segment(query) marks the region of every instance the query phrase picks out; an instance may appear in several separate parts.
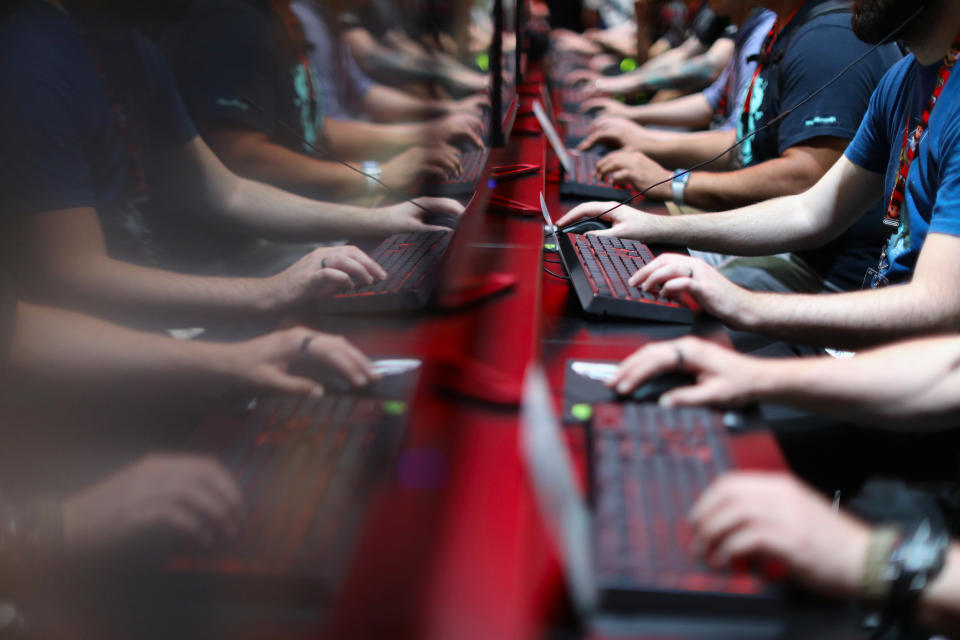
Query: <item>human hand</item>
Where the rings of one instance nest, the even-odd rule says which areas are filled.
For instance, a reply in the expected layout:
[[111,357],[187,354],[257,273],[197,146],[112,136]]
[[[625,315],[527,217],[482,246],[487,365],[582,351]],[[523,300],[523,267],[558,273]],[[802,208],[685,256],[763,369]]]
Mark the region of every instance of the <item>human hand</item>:
[[323,333],[300,327],[275,332],[249,341],[226,345],[229,350],[223,364],[228,376],[236,381],[236,387],[252,393],[323,396],[326,390],[317,380],[342,379],[355,387],[363,387],[379,379],[369,358],[342,336]]
[[593,55],[601,53],[602,49],[596,44],[579,34],[571,31],[558,29],[551,32],[551,43],[554,48],[559,51],[565,51],[587,55]]
[[577,147],[583,151],[599,144],[614,148],[624,148],[640,150],[644,150],[650,141],[656,137],[649,134],[645,128],[624,117],[604,115],[598,118],[590,125],[590,133]]
[[459,151],[449,145],[443,144],[438,146],[428,147],[414,147],[405,151],[382,165],[382,173],[381,180],[392,189],[399,191],[406,191],[412,188],[421,178],[430,177],[441,179],[446,179],[459,175],[462,170]]
[[675,173],[664,168],[641,152],[625,149],[608,154],[597,162],[597,175],[609,179],[616,184],[629,186],[643,193],[649,199],[672,200],[671,182]]
[[323,248],[315,250],[281,273],[266,279],[269,293],[266,297],[268,309],[272,311],[287,311],[302,305],[380,280],[386,277],[386,272],[368,256],[354,247],[339,247],[335,248]]
[[707,405],[730,407],[739,407],[755,401],[757,394],[770,380],[765,374],[768,361],[743,355],[700,338],[686,337],[678,340],[657,342],[640,349],[622,362],[617,372],[607,385],[623,395],[629,394],[648,381],[662,374],[673,372],[685,372],[693,375],[696,380],[695,384],[676,388],[665,393],[658,399],[661,405],[670,407]]
[[711,566],[718,568],[741,567],[754,563],[779,573],[784,570],[790,578],[816,591],[841,598],[856,597],[863,576],[871,532],[868,526],[846,514],[834,511],[826,500],[786,473],[732,473],[717,480],[698,500],[690,515],[696,549]]
[[378,228],[388,234],[405,233],[421,231],[450,231],[449,227],[429,223],[433,219],[456,218],[462,215],[465,210],[464,206],[455,200],[448,198],[423,197],[381,209],[381,216]]
[[460,112],[455,112],[427,124],[431,139],[437,143],[447,143],[468,142],[481,149],[485,146],[482,137],[483,129],[483,123],[479,116],[475,114]]
[[663,254],[641,269],[629,279],[629,284],[649,293],[672,299],[689,296],[702,308],[736,329],[747,328],[754,320],[752,315],[754,306],[753,298],[756,294],[734,284],[715,269],[701,260],[678,254]]
[[612,224],[611,229],[589,232],[596,235],[606,235],[643,240],[649,215],[631,207],[617,202],[610,201],[608,202],[590,202],[579,205],[568,212],[557,221],[557,227],[562,229],[581,220],[597,218]]
[[125,468],[101,483],[65,500],[63,504],[63,519],[66,548],[76,551],[113,550],[118,544],[128,544],[159,536],[172,536],[186,542],[199,543],[209,547],[222,540],[235,537],[244,519],[243,499],[234,479],[216,459],[194,455],[154,454]]
[[570,72],[565,79],[565,83],[574,85],[581,84],[591,84],[604,77],[598,72],[587,69],[578,69]]
[[620,101],[613,98],[605,97],[598,97],[588,99],[581,104],[579,108],[579,113],[586,113],[592,110],[597,110],[597,117],[607,116],[611,116],[628,118],[632,112],[632,108]]
[[643,87],[632,74],[623,74],[618,76],[602,76],[587,84],[583,89],[587,97],[618,95],[627,95],[639,92]]
[[460,112],[473,114],[479,116],[483,115],[485,110],[490,108],[491,105],[489,96],[485,93],[481,93],[451,102],[450,112]]

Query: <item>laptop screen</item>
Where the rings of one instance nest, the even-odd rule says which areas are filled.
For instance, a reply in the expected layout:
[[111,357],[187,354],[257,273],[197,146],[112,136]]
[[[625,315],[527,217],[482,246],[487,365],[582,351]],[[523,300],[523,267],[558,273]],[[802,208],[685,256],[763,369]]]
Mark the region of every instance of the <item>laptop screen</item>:
[[572,599],[581,615],[587,616],[596,608],[597,592],[593,569],[591,518],[585,500],[576,486],[573,464],[563,438],[561,426],[554,411],[547,379],[541,367],[535,364],[527,371],[521,410],[521,454],[532,482],[539,510],[560,553]]
[[543,131],[558,157],[566,175],[571,176],[576,174],[572,159],[551,120],[540,102],[535,100],[533,104],[533,109],[536,117]]

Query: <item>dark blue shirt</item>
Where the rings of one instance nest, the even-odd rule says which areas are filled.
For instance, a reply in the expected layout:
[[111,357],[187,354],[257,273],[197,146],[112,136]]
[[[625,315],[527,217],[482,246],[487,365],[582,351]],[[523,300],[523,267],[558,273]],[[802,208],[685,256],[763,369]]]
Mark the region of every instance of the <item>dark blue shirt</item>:
[[[155,156],[194,140],[196,134],[177,92],[173,78],[158,51],[148,41],[128,30],[112,29],[105,36],[98,24],[81,31],[74,19],[47,2],[30,0],[0,23],[0,141],[0,182],[12,214],[19,216],[75,208],[94,208],[97,212],[113,257],[153,263],[157,249],[155,233],[165,220],[152,208],[149,187],[158,180]],[[148,190],[137,195],[136,164],[142,168]],[[121,111],[130,132],[126,138],[121,134],[117,110]],[[112,102],[107,95],[108,87],[117,96]],[[131,154],[136,154],[140,163],[131,162]]]
[[[909,280],[926,237],[930,232],[960,236],[960,78],[955,70],[945,86],[922,139],[908,176],[901,216],[903,222],[897,234],[890,238],[888,246],[889,268],[884,274],[892,283]],[[886,174],[882,203],[884,210],[890,199],[908,121],[912,138],[932,94],[940,64],[921,66],[911,54],[892,68],[884,77],[873,96],[869,109],[857,134],[845,153],[852,162],[870,171]],[[881,218],[876,218],[876,227],[881,227]]]
[[[738,130],[738,138],[760,131],[740,147],[740,161],[743,166],[750,166],[779,157],[788,149],[815,138],[825,136],[850,140],[855,136],[873,92],[883,75],[901,56],[896,44],[880,47],[846,72],[843,76],[808,101],[804,101],[836,76],[849,64],[871,48],[856,38],[850,26],[849,11],[810,15],[828,0],[806,2],[779,35],[771,52],[772,63],[766,64],[756,81],[750,100],[748,116],[742,118]],[[838,239],[818,249],[797,254],[827,281],[846,290],[860,287],[866,270],[876,259],[883,241],[882,232],[875,220],[881,215],[878,207],[872,209]],[[778,123],[764,130],[764,126],[787,109],[793,109],[790,114]]]

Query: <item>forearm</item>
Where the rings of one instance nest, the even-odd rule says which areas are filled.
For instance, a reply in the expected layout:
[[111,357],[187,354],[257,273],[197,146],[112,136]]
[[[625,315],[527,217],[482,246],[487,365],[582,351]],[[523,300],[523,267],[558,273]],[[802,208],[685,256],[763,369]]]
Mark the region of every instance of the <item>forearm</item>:
[[[692,174],[686,188],[684,198],[686,203],[706,210],[723,210],[750,205],[788,194],[801,193],[813,185],[822,174],[820,168],[813,163],[806,163],[804,158],[779,157],[768,161],[740,170],[720,172],[699,171]],[[711,151],[721,152],[726,146],[718,144]],[[734,141],[731,132],[725,132],[731,145]],[[663,196],[666,200],[670,195],[663,192]],[[728,154],[727,163],[731,160]]]
[[950,547],[944,568],[936,579],[924,592],[917,605],[917,620],[927,628],[949,633],[955,633],[960,627],[960,579],[960,547],[955,544]]
[[709,125],[713,115],[713,111],[703,94],[698,93],[675,100],[636,106],[631,109],[629,116],[632,120],[642,125],[687,127],[694,129],[704,128]]
[[110,389],[112,393],[136,393],[154,395],[181,393],[217,394],[234,381],[229,369],[230,347],[222,344],[182,341],[155,334],[138,332],[84,315],[25,304],[18,307],[16,328],[11,351],[11,367],[18,375],[76,391]]
[[716,62],[708,56],[701,55],[677,64],[639,73],[633,80],[638,90],[653,91],[664,89],[679,89],[691,90],[704,88],[717,78],[723,67],[718,68]]
[[428,134],[428,123],[391,124],[339,121],[327,119],[324,135],[327,147],[341,159],[354,160],[386,160],[414,146],[424,144]]
[[393,88],[382,85],[375,85],[367,92],[362,101],[362,108],[370,117],[379,122],[397,122],[421,120],[445,115],[448,111],[447,107],[440,101],[423,99]]
[[735,133],[731,131],[703,131],[699,132],[681,132],[659,136],[640,146],[638,149],[667,168],[689,168],[701,163],[714,160],[704,171],[723,171],[729,169],[732,162],[732,155],[723,153],[735,142]]
[[[955,425],[960,413],[960,339],[950,336],[913,340],[862,352],[852,358],[839,360],[831,357],[758,361],[751,400],[788,405],[821,414],[868,425],[882,424],[903,429],[929,429]],[[877,383],[877,372],[885,370],[909,370],[911,375],[901,377],[895,385]]]
[[366,188],[366,178],[339,163],[320,159],[288,149],[272,142],[264,135],[256,133],[233,137],[229,133],[223,135],[213,134],[210,139],[211,146],[227,167],[237,175],[311,197],[340,199],[362,194]]
[[959,314],[956,303],[948,303],[952,296],[915,283],[875,290],[833,294],[810,295],[755,293],[751,294],[740,319],[728,319],[735,328],[763,333],[792,342],[855,350],[912,337],[956,331]]

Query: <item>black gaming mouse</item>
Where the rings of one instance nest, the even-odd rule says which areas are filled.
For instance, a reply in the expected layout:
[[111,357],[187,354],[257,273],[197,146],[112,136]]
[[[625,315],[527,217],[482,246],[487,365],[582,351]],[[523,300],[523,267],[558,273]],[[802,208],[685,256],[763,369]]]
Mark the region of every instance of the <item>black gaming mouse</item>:
[[589,219],[574,223],[566,227],[562,231],[565,233],[584,234],[590,231],[598,231],[612,228],[610,224],[600,220],[589,220]]
[[689,374],[679,373],[668,373],[653,378],[640,386],[631,393],[621,397],[639,402],[657,402],[661,395],[677,387],[691,386],[696,383],[696,377]]

